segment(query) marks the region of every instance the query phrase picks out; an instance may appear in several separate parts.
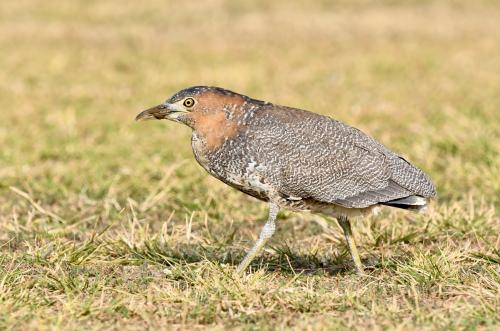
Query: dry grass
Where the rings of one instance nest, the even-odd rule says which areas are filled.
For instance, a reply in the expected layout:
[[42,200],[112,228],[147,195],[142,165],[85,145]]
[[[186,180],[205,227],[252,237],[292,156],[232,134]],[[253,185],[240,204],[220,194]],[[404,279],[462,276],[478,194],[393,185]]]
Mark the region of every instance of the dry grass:
[[[495,329],[499,328],[500,274],[500,178],[500,7],[496,1],[388,1],[384,4],[367,1],[273,2],[185,1],[182,6],[158,0],[139,4],[127,1],[21,1],[3,2],[0,15],[0,329],[142,329],[146,328],[333,329]],[[250,273],[238,278],[234,268],[256,236],[266,214],[266,206],[226,187],[206,175],[191,157],[188,129],[169,122],[133,123],[133,118],[140,109],[157,103],[182,87],[201,84],[218,85],[262,99],[322,112],[361,128],[431,173],[441,198],[427,217],[392,210],[358,223],[358,240],[364,261],[370,268],[368,277],[353,275],[339,228],[316,215],[281,212],[278,232],[266,253],[255,262]]]

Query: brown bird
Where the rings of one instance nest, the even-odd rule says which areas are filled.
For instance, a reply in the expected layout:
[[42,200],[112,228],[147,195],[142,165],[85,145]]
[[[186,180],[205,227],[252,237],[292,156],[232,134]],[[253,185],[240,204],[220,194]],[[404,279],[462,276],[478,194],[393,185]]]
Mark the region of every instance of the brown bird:
[[161,104],[140,113],[135,120],[156,119],[167,119],[187,125],[192,129],[192,146],[195,158],[207,172],[228,185],[269,204],[268,219],[261,232],[259,238],[238,267],[239,272],[244,271],[262,250],[275,231],[275,220],[280,208],[322,213],[336,218],[343,230],[357,273],[363,273],[363,269],[352,233],[349,218],[366,215],[381,205],[417,211],[424,210],[430,198],[436,197],[436,190],[430,179],[425,173],[359,130],[328,117],[304,110],[277,105],[255,99],[217,87],[196,86],[182,90]]

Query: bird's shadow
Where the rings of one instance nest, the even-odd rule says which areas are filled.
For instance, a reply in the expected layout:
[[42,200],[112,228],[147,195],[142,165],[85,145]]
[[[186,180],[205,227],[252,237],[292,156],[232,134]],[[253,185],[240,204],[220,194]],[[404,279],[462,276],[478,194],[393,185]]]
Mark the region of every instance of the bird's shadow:
[[[249,267],[251,271],[256,271],[264,269],[271,272],[278,272],[286,274],[319,274],[324,273],[332,276],[341,274],[354,272],[354,266],[347,251],[344,251],[337,255],[324,256],[314,253],[310,253],[306,254],[294,252],[288,245],[282,244],[283,245],[268,247],[274,253],[265,253],[255,259]],[[244,257],[247,252],[243,249],[228,248],[226,245],[206,246],[198,244],[184,244],[173,247],[152,243],[144,247],[135,249],[133,252],[135,256],[144,260],[173,267],[180,265],[196,265],[205,260],[217,265],[230,265],[237,266]],[[369,257],[362,260],[366,270],[376,269],[379,264],[377,257]]]
[[[347,274],[355,272],[354,265],[348,252],[344,251],[337,255],[324,256],[313,253],[306,254],[293,252],[290,247],[286,245],[270,247],[276,254],[266,254],[255,259],[250,267],[253,270],[267,269],[265,270],[289,274],[327,274],[333,276],[341,274]],[[361,260],[367,270],[376,268],[378,262],[375,256]],[[239,263],[239,260],[234,263]]]

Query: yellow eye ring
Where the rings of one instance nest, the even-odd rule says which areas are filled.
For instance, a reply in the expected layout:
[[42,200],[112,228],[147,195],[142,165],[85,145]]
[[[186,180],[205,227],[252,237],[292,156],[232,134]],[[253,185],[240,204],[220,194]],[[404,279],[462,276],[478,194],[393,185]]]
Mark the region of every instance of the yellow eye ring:
[[186,98],[183,103],[184,106],[188,108],[190,108],[195,104],[195,100],[192,98]]

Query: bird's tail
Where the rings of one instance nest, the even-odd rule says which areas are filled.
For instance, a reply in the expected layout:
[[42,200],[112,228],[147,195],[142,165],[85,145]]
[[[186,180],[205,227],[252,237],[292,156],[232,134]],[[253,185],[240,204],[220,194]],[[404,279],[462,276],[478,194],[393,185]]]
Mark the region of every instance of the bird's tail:
[[427,208],[427,199],[423,197],[415,195],[401,198],[380,203],[380,204],[392,207],[398,208],[420,212],[424,212]]

